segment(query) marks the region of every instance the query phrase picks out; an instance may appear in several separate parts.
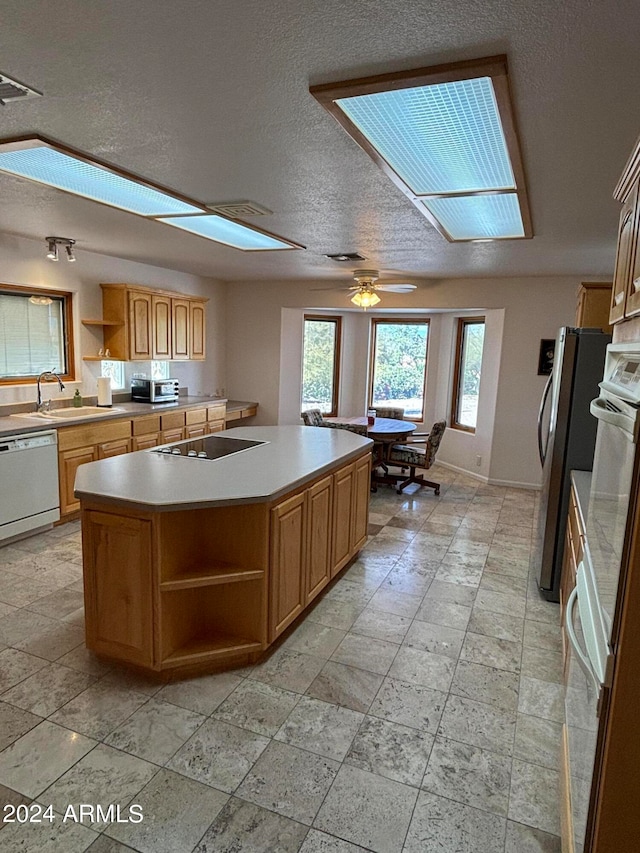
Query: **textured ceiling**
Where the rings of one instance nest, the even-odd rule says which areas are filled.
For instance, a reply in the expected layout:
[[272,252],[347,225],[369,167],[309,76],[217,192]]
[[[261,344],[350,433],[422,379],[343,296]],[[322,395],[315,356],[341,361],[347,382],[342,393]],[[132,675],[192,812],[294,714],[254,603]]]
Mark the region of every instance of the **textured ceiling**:
[[[251,199],[274,212],[250,221],[307,246],[305,251],[248,254],[10,176],[0,175],[0,231],[39,239],[51,233],[76,238],[78,253],[92,251],[227,280],[342,278],[351,271],[323,257],[324,253],[359,251],[368,259],[364,265],[406,276],[429,277],[543,275],[611,276],[619,209],[611,193],[640,129],[640,8],[635,0],[347,0],[57,0],[0,0],[0,70],[43,92],[45,97],[0,107],[0,137],[39,132],[206,203]],[[447,244],[309,94],[308,85],[494,54],[507,53],[527,178],[535,238],[531,240],[473,244]]]

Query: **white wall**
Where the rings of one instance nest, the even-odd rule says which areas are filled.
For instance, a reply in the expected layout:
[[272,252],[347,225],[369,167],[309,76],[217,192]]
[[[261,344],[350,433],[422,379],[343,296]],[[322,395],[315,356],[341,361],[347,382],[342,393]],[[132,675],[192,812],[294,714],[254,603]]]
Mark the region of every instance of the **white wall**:
[[[83,396],[96,395],[96,379],[100,373],[100,362],[82,362],[82,355],[96,355],[101,343],[101,329],[83,327],[80,319],[100,319],[102,315],[102,300],[99,282],[123,282],[157,287],[207,297],[207,359],[203,362],[172,362],[171,374],[194,394],[213,394],[226,388],[225,285],[220,282],[160,268],[78,250],[76,264],[69,264],[63,257],[55,264],[45,258],[45,241],[28,240],[0,232],[0,283],[46,287],[73,292],[74,337],[77,381],[67,383],[65,391],[60,396],[53,385],[46,385],[53,398],[72,396],[77,387]],[[0,387],[0,404],[35,400],[34,384]],[[127,380],[130,373],[144,368],[139,361],[126,364]]]
[[[341,397],[341,414],[354,414],[343,407],[350,404],[358,414],[366,404],[366,374],[368,355],[362,348],[363,335],[355,330],[367,324],[371,316],[383,316],[387,308],[427,314],[430,309],[461,311],[483,308],[488,319],[486,365],[499,364],[497,372],[482,366],[490,384],[481,386],[482,428],[472,437],[448,430],[440,452],[442,461],[487,477],[490,481],[535,486],[541,481],[536,438],[537,412],[546,377],[537,375],[540,338],[555,338],[558,327],[574,322],[578,278],[540,278],[438,280],[426,282],[411,295],[383,294],[383,308],[349,315],[342,334],[345,340],[350,325],[354,339],[351,343],[353,361],[348,363],[343,349],[343,381],[350,382],[349,398]],[[295,394],[281,390],[281,362],[282,308],[298,310],[300,319],[304,310],[344,310],[348,305],[347,294],[314,291],[315,281],[229,283],[227,296],[228,384],[231,395],[260,401],[258,423],[278,423],[281,415],[291,421]],[[429,389],[426,407],[428,415],[447,416],[450,370],[443,352],[446,346],[435,341],[451,341],[451,331],[447,332],[445,318],[432,319],[432,352],[438,351],[437,386]],[[477,455],[484,457],[479,469],[475,463]],[[285,398],[288,404],[281,409],[280,404]],[[289,329],[295,322],[291,313]],[[292,382],[290,370],[285,381]]]

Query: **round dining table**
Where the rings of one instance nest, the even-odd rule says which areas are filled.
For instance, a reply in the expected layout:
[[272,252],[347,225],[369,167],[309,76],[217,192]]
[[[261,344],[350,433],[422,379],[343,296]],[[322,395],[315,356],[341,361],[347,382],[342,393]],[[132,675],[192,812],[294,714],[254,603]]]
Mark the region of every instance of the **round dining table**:
[[[367,434],[374,442],[374,447],[372,469],[372,490],[376,491],[376,484],[381,483],[396,484],[398,480],[404,479],[404,476],[390,474],[387,467],[388,456],[392,446],[410,436],[418,428],[415,423],[403,420],[377,417],[373,419],[373,424],[370,424],[367,416],[361,417],[343,417],[323,418],[329,422],[367,426]],[[378,468],[382,468],[384,473],[379,473]]]

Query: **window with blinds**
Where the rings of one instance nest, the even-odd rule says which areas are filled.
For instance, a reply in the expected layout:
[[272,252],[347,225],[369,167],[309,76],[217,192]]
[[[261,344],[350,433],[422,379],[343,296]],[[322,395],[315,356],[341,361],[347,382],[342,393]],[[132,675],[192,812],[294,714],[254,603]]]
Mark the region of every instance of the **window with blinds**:
[[53,370],[64,378],[73,379],[73,358],[69,333],[72,328],[71,313],[71,294],[65,292],[0,285],[0,382],[7,384],[34,381],[40,373],[46,370]]

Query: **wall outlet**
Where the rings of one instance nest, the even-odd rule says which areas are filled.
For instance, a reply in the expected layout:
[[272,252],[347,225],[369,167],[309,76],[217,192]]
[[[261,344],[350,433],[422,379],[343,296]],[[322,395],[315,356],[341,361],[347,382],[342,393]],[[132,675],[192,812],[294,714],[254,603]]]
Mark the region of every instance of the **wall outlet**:
[[479,467],[482,465],[482,457],[481,455],[477,455],[476,458],[476,466]]

